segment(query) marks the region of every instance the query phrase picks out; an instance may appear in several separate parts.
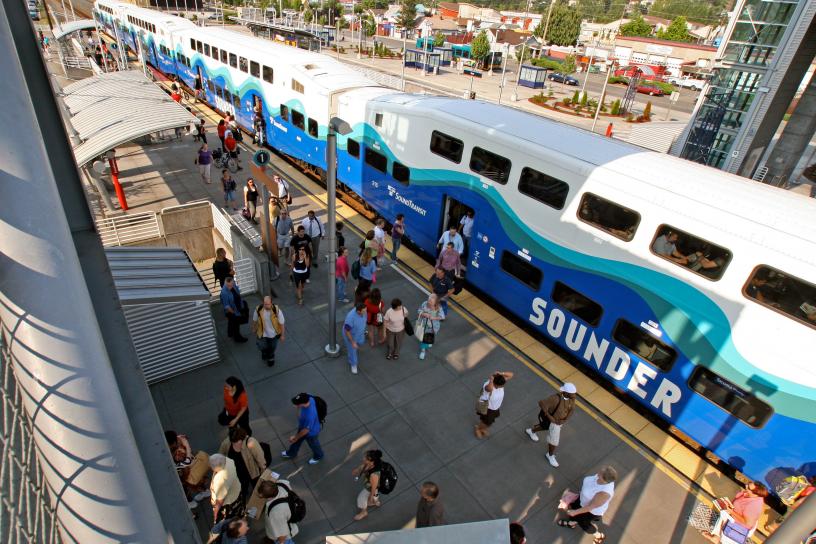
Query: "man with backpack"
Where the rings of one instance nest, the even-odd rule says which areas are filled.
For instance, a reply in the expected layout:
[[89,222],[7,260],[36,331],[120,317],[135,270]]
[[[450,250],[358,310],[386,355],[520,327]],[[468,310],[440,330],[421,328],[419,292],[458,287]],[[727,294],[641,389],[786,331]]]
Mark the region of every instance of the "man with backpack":
[[259,485],[258,494],[267,501],[263,512],[264,517],[265,533],[268,540],[280,544],[294,544],[293,538],[299,533],[297,523],[304,519],[306,512],[305,503],[298,495],[291,490],[290,483],[286,480],[277,480],[276,482],[270,481],[264,481]]
[[288,449],[280,453],[284,459],[291,459],[297,456],[300,447],[305,440],[314,454],[307,462],[311,465],[319,463],[324,454],[318,439],[326,413],[326,403],[319,397],[312,396],[306,393],[300,393],[291,399],[292,404],[298,408],[298,432],[289,438],[290,445]]
[[257,338],[256,344],[261,353],[262,358],[270,367],[275,365],[275,352],[279,341],[285,341],[285,319],[283,313],[280,308],[273,303],[271,296],[265,296],[262,304],[256,308],[253,318],[253,322]]

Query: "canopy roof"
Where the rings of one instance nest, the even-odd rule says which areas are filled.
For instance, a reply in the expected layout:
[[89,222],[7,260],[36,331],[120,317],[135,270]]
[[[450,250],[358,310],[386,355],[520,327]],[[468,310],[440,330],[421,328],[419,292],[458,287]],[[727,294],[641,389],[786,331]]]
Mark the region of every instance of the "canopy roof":
[[95,30],[94,19],[80,19],[61,24],[53,29],[53,39],[58,40],[71,33],[82,30]]

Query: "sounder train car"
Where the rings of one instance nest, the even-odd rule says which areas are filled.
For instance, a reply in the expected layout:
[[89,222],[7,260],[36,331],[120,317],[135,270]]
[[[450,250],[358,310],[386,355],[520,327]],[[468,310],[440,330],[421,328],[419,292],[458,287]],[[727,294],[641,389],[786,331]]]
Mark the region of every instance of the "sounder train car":
[[94,14],[101,26],[165,74],[176,76],[191,88],[200,85],[206,101],[223,112],[234,113],[241,126],[251,131],[253,108],[263,108],[265,144],[317,169],[324,169],[327,126],[333,116],[346,121],[354,130],[338,137],[338,178],[386,219],[404,213],[409,238],[424,251],[433,255],[441,232],[471,211],[475,222],[466,251],[467,281],[558,345],[621,392],[747,475],[772,484],[791,472],[816,475],[816,379],[816,245],[816,204],[813,200],[492,103],[402,93],[381,86],[332,58],[217,28],[198,27],[185,20],[126,4],[97,0]]

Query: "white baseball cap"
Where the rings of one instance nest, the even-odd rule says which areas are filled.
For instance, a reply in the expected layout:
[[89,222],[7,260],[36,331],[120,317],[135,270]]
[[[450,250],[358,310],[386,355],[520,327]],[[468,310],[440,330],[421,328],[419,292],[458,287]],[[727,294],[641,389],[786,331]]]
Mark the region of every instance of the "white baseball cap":
[[559,391],[571,394],[575,394],[577,393],[577,389],[575,385],[569,382],[566,383],[564,383],[561,387]]

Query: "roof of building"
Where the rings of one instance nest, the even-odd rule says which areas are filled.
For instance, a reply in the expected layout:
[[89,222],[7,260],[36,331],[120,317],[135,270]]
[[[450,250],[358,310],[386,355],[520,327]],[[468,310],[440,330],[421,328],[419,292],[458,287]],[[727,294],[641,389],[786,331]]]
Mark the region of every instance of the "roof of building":
[[211,295],[200,275],[184,250],[180,248],[144,247],[117,247],[104,249],[121,305],[149,304],[194,301],[209,301]]
[[619,36],[616,37],[617,42],[626,41],[657,44],[664,45],[669,45],[675,47],[680,47],[689,49],[693,49],[716,52],[717,48],[713,46],[701,45],[685,42],[681,42],[658,39],[659,38],[652,38],[629,36]]
[[420,26],[426,22],[429,22],[432,26],[432,30],[457,30],[459,27],[455,20],[449,19],[445,19],[441,17],[437,16],[431,17],[424,17],[418,26]]
[[53,36],[54,40],[58,40],[71,33],[82,30],[91,30],[95,29],[95,21],[92,19],[82,19],[68,22],[64,24],[57,26],[53,29]]
[[459,5],[458,3],[450,2],[439,2],[438,7],[444,9],[452,11],[456,11],[458,14]]
[[149,134],[191,125],[197,118],[184,107],[174,101],[161,89],[137,70],[131,70],[104,74],[84,79],[64,88],[61,95],[70,116],[70,123],[80,140],[73,149],[77,163],[80,167],[117,146]]

